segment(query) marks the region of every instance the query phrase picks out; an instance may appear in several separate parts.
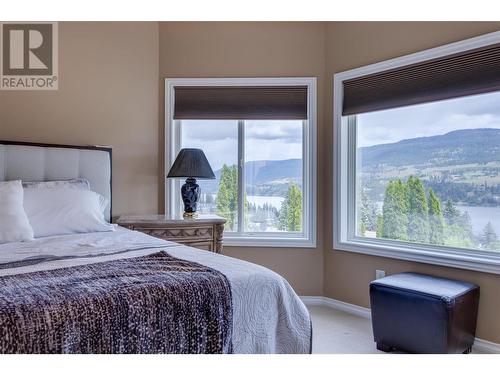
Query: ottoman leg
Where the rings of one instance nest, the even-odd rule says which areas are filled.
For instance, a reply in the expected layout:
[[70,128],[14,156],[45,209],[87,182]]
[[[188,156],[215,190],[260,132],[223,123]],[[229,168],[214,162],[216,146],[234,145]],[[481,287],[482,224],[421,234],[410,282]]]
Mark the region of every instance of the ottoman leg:
[[376,346],[378,351],[379,350],[385,352],[390,352],[392,351],[392,347],[391,347],[379,342],[378,341]]

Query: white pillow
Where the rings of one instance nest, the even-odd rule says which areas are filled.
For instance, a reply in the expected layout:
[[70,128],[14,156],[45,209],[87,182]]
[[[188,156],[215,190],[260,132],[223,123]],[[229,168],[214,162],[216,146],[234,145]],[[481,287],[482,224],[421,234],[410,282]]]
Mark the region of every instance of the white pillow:
[[33,239],[33,231],[23,207],[23,190],[21,181],[10,181],[6,182],[0,182],[0,244],[9,242],[28,241]]
[[74,189],[52,188],[24,189],[24,206],[25,210],[34,232],[34,237],[41,237],[66,234],[109,231],[115,231],[115,225],[110,224],[105,221],[102,200],[107,199],[94,192]]
[[[70,189],[87,190],[87,191],[91,190],[89,180],[82,178],[74,178],[76,179],[64,180],[40,181],[31,182],[33,181],[22,181],[23,188],[26,189]],[[109,201],[105,196],[99,195],[100,199],[100,204],[102,208],[103,213],[109,202]]]

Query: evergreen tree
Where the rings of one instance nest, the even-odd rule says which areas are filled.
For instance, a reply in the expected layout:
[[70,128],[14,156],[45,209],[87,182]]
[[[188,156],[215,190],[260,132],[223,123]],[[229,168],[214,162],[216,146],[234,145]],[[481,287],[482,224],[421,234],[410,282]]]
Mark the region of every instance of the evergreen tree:
[[432,189],[429,189],[429,197],[428,201],[429,213],[429,224],[430,228],[429,242],[432,244],[436,244],[440,245],[444,244],[444,219],[441,210],[441,205],[439,200],[435,194]]
[[[472,233],[472,228],[468,229],[463,227],[459,224],[447,225],[446,223],[445,227],[445,231],[444,244],[447,246],[465,248],[477,248],[477,244],[475,243],[475,239]],[[468,218],[468,215],[463,215],[463,217]],[[470,226],[470,220],[468,224]]]
[[498,243],[498,238],[496,233],[491,222],[488,222],[486,226],[484,228],[482,232],[480,240],[481,240],[481,244],[487,249],[492,249],[494,244],[496,248],[497,241]]
[[300,189],[293,183],[289,186],[284,202],[283,200],[279,214],[279,229],[286,231],[301,231],[302,221],[302,193]]
[[443,207],[439,199],[432,189],[429,189],[428,198],[425,200],[425,188],[418,177],[410,177],[405,185],[399,180],[389,182],[386,189],[382,215],[377,217],[376,225],[377,237],[419,242],[465,248],[478,248],[478,240],[482,247],[491,250],[500,250],[500,243],[491,223],[484,228],[482,236],[477,240],[473,232],[471,218],[467,212],[462,213],[457,209],[452,200],[448,199]]
[[383,216],[380,214],[377,215],[376,226],[376,237],[379,238],[383,237],[383,224],[384,226],[383,220]]
[[445,219],[447,225],[451,225],[458,224],[458,222],[460,218],[460,212],[455,206],[452,200],[448,199],[446,202],[445,207],[443,211],[443,215]]
[[359,217],[361,222],[359,226],[366,230],[371,231],[376,231],[376,220],[377,214],[375,205],[369,198],[364,189],[363,189],[360,194],[361,195],[359,211]]
[[410,176],[407,182],[408,214],[408,237],[409,241],[416,242],[427,243],[429,240],[429,229],[428,206],[424,187],[420,179],[417,177]]
[[408,207],[406,187],[400,180],[395,181],[390,181],[386,189],[383,207],[383,224],[382,237],[387,238],[401,240],[408,240]]
[[445,229],[444,244],[448,246],[466,248],[473,248],[477,247],[473,232],[471,220],[469,214],[465,211],[462,215],[451,199],[448,199],[443,210],[443,214],[445,221]]
[[227,219],[226,226],[229,230],[234,230],[237,218],[238,196],[238,186],[237,169],[235,165],[231,166],[228,166],[224,164],[221,173],[219,188],[216,200],[218,214]]
[[275,207],[273,205],[271,212],[272,212],[272,216],[277,220],[279,219],[279,210]]
[[461,215],[459,219],[460,225],[461,228],[464,233],[464,236],[469,239],[472,240],[474,239],[474,235],[473,231],[472,222],[471,218],[467,211],[464,211],[462,215]]

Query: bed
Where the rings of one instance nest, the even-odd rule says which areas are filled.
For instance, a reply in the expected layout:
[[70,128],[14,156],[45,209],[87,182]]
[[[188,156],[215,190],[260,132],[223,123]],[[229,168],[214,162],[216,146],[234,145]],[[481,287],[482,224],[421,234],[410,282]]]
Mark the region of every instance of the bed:
[[[312,327],[307,309],[285,279],[268,269],[248,262],[166,241],[117,226],[115,231],[83,233],[42,237],[31,241],[0,244],[0,353],[196,353],[311,353]],[[86,178],[95,191],[110,199],[105,214],[108,219],[112,217],[111,180],[111,149],[105,148],[0,142],[0,181],[19,179],[31,181],[62,180],[76,178]]]

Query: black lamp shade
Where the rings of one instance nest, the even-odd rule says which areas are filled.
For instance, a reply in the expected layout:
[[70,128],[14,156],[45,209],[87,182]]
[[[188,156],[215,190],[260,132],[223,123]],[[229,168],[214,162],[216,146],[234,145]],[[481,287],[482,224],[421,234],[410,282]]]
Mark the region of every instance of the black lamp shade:
[[180,150],[166,178],[174,178],[178,177],[185,178],[216,179],[214,173],[204,153],[201,149],[189,148],[185,148]]

